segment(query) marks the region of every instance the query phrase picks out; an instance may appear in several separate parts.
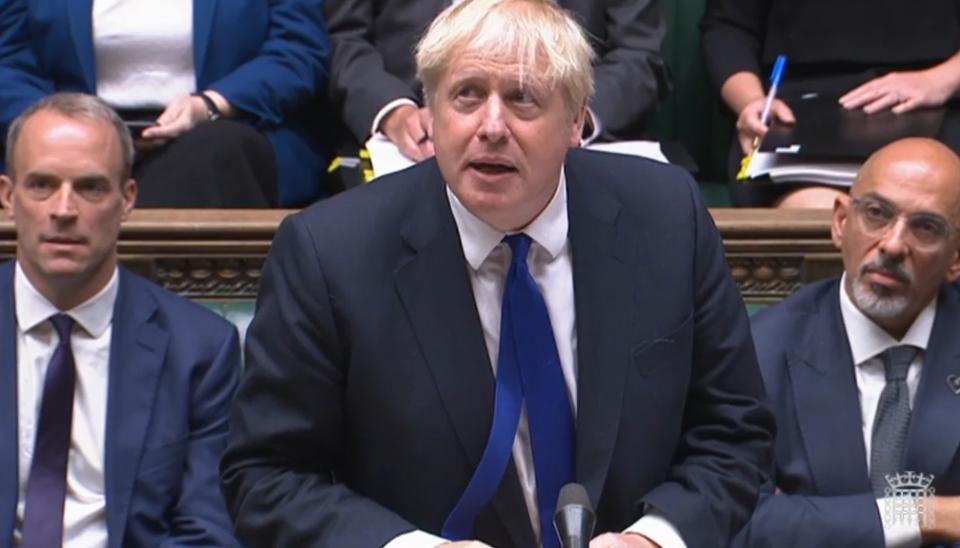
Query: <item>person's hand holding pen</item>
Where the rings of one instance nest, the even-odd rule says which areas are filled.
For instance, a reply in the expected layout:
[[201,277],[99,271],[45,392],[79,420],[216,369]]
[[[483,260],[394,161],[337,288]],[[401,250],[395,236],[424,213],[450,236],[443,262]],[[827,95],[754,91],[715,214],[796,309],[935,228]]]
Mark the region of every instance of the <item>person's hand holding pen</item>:
[[791,124],[795,123],[795,116],[787,104],[779,99],[773,99],[768,117],[765,121],[763,115],[766,98],[762,96],[750,102],[741,110],[737,120],[736,126],[738,134],[738,141],[745,155],[750,153],[757,141],[763,137],[769,129],[768,121],[775,118],[779,123]]
[[411,105],[401,105],[390,112],[383,120],[380,125],[381,130],[391,142],[395,144],[403,155],[415,161],[420,161],[434,155],[430,111],[425,107],[418,107]]
[[745,81],[741,84],[745,90],[753,90],[748,94],[740,94],[750,99],[742,100],[737,122],[738,139],[744,154],[750,154],[756,148],[759,142],[769,129],[769,123],[771,116],[783,123],[795,123],[795,117],[790,108],[782,101],[776,98],[777,93],[786,67],[786,55],[779,55],[776,60],[770,78],[770,87],[767,94],[763,95],[759,80],[751,74],[752,81]]

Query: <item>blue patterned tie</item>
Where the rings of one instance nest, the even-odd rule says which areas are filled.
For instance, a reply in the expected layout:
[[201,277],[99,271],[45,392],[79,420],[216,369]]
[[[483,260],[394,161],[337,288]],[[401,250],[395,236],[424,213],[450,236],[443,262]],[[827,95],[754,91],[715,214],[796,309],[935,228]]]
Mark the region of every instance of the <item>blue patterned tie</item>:
[[909,403],[909,393],[906,379],[909,366],[918,352],[916,346],[902,345],[889,348],[879,355],[885,367],[886,384],[880,396],[873,427],[871,446],[871,483],[875,495],[882,497],[888,484],[885,478],[888,474],[893,475],[903,471],[904,460],[908,430],[911,414]]
[[541,534],[544,548],[559,547],[559,541],[551,522],[560,488],[574,479],[574,420],[552,328],[544,300],[526,264],[531,241],[527,235],[518,234],[504,238],[512,250],[512,262],[506,280],[503,298],[493,426],[482,458],[467,488],[444,525],[443,534],[447,539],[473,538],[473,523],[480,510],[493,496],[509,461],[519,419],[522,400],[526,400],[534,465]]
[[50,319],[60,339],[50,361],[45,377],[33,457],[26,492],[21,548],[48,548],[62,545],[63,512],[66,490],[67,459],[70,447],[73,403],[76,372],[70,343],[73,319],[63,314],[56,314]]

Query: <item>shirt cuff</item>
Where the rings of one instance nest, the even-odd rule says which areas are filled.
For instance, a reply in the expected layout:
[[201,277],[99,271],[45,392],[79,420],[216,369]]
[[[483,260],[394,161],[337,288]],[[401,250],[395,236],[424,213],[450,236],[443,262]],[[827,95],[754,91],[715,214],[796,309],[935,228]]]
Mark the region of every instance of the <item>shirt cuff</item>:
[[663,548],[687,548],[677,529],[669,522],[661,512],[652,507],[645,515],[632,525],[623,531],[625,533],[631,533],[643,535]]
[[401,534],[390,541],[382,548],[434,548],[450,541],[434,535],[421,530],[414,530],[407,533]]
[[380,129],[380,125],[383,119],[391,112],[399,106],[408,105],[419,108],[416,102],[408,98],[400,98],[389,102],[379,110],[374,119],[370,131],[370,135],[375,135]]
[[886,548],[912,548],[921,546],[922,542],[917,504],[920,499],[912,497],[890,497],[881,498],[876,501],[882,525]]

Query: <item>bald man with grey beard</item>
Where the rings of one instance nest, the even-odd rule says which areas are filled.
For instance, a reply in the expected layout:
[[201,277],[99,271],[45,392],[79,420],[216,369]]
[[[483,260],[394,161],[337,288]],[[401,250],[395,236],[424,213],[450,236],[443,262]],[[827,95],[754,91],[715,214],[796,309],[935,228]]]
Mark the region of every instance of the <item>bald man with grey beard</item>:
[[954,424],[960,410],[960,291],[954,283],[960,276],[960,158],[946,146],[929,139],[910,138],[895,142],[875,152],[861,168],[849,194],[836,198],[831,228],[833,242],[841,251],[845,272],[841,277],[812,284],[752,318],[752,328],[764,382],[777,417],[778,428],[772,484],[767,486],[753,517],[733,546],[826,546],[837,547],[938,545],[960,541],[960,431]]

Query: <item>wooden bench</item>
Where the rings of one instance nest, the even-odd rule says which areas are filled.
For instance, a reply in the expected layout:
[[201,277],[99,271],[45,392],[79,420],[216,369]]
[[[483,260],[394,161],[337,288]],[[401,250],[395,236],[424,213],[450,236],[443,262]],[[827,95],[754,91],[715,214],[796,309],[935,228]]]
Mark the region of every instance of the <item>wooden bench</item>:
[[[119,245],[121,260],[125,265],[173,291],[197,300],[252,302],[256,295],[261,269],[274,233],[281,220],[294,211],[288,210],[136,210],[122,229]],[[780,211],[765,209],[718,209],[710,210],[722,234],[731,270],[748,304],[766,304],[781,299],[806,282],[837,274],[842,270],[840,255],[831,243],[829,229],[830,215],[828,211]],[[0,219],[0,260],[13,257],[16,249],[15,232],[12,222]]]

